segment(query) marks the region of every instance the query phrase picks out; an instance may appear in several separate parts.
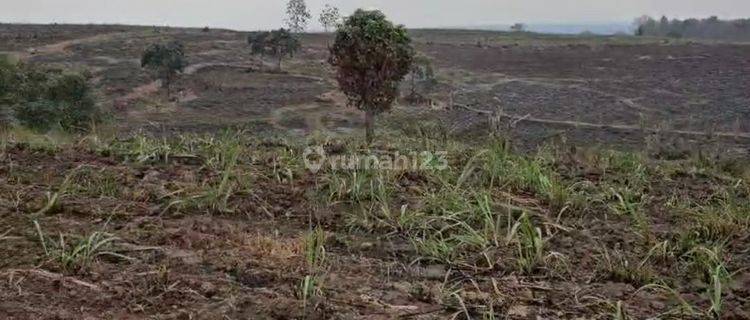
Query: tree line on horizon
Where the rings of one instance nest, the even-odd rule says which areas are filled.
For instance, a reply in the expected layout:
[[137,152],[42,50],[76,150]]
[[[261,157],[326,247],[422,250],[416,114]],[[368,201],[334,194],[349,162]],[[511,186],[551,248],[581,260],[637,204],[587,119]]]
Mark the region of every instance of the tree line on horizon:
[[717,16],[701,19],[692,18],[683,20],[677,19],[670,19],[664,15],[658,20],[648,16],[643,16],[635,20],[636,27],[635,36],[651,36],[677,38],[716,39],[725,40],[750,41],[750,19],[721,20]]

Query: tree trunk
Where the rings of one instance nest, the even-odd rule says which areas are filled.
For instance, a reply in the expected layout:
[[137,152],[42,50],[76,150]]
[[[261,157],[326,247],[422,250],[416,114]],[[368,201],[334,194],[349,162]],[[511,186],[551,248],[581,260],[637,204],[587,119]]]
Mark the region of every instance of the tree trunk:
[[171,94],[171,76],[170,74],[166,74],[164,80],[164,86],[166,90],[167,98],[168,99],[170,98]]
[[282,68],[282,61],[283,57],[281,54],[278,58],[277,65],[277,71],[281,72]]
[[416,93],[415,82],[415,75],[413,72],[411,75],[411,96],[414,97]]
[[330,38],[328,27],[326,26],[324,26],[324,34],[326,41],[326,48],[329,48],[330,50],[330,43],[329,36]]
[[374,134],[374,113],[371,111],[366,111],[365,116],[365,125],[366,141],[368,145],[372,143]]

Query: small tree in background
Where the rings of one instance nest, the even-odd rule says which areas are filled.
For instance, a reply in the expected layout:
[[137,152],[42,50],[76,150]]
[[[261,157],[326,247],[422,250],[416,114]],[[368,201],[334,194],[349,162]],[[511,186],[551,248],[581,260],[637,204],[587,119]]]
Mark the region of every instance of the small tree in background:
[[286,23],[290,31],[294,33],[299,33],[304,32],[307,26],[309,20],[312,16],[307,7],[304,0],[290,0],[287,4],[287,18]]
[[248,35],[247,40],[250,47],[252,55],[260,55],[262,59],[264,57],[267,51],[268,39],[271,33],[269,32],[253,32]]
[[178,73],[183,71],[187,64],[185,56],[184,47],[180,42],[175,41],[165,44],[156,43],[148,47],[143,54],[141,60],[141,65],[155,73],[162,81],[162,85],[167,91],[169,97],[171,85]]
[[516,32],[525,32],[527,28],[525,24],[521,23],[516,23],[510,27],[511,31]]
[[393,103],[397,97],[399,83],[409,72],[414,56],[414,50],[411,45],[411,41],[405,28],[401,25],[395,26],[381,11],[367,11],[359,9],[338,28],[335,41],[330,51],[329,63],[337,69],[336,78],[340,87],[347,97],[349,104],[365,112],[366,138],[368,143],[372,143],[375,116],[391,109]]
[[326,4],[320,14],[319,21],[323,27],[325,32],[328,33],[331,28],[336,26],[341,19],[341,16],[338,8],[330,5],[331,4]]
[[281,72],[283,58],[287,56],[291,56],[295,53],[300,50],[301,46],[300,41],[287,30],[282,28],[283,29],[276,30],[269,32],[261,32],[251,33],[248,37],[248,42],[251,47],[251,52],[262,57],[268,55],[273,56],[277,58],[277,70]]
[[417,85],[423,83],[428,85],[432,85],[436,82],[434,69],[430,58],[426,56],[420,54],[415,57],[409,73],[411,91],[410,96],[417,96]]

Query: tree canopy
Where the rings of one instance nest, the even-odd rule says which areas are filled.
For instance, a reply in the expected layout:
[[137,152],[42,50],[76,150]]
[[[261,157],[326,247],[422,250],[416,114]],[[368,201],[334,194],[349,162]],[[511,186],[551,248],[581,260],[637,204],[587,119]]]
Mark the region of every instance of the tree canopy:
[[150,45],[144,52],[141,59],[141,66],[155,72],[162,81],[168,93],[172,82],[177,73],[183,71],[187,64],[184,47],[180,42],[174,41],[165,44],[157,43]]
[[329,4],[326,4],[320,14],[319,21],[323,27],[325,32],[327,32],[333,27],[337,25],[341,19],[341,15],[338,8],[333,6]]
[[527,28],[525,24],[523,23],[516,23],[510,27],[510,30],[514,32],[522,32],[526,31]]
[[287,17],[286,24],[291,32],[298,33],[304,32],[307,26],[309,20],[312,16],[308,9],[306,4],[304,0],[290,0],[287,4],[287,11],[286,9]]
[[92,122],[99,120],[102,115],[96,104],[93,92],[89,84],[87,74],[48,69],[9,61],[5,59],[0,59],[0,128],[10,125],[14,120],[27,127],[42,132],[55,128],[71,131],[84,131],[90,128]]
[[359,9],[351,16],[347,18],[337,31],[335,41],[330,51],[329,63],[336,68],[336,78],[341,89],[347,97],[349,104],[366,112],[367,139],[371,141],[373,116],[389,110],[398,95],[399,82],[408,74],[415,54],[406,30],[402,25],[393,25],[381,11],[368,11]]
[[657,20],[648,16],[643,16],[635,20],[636,29],[635,34],[638,36],[653,36],[677,38],[695,38],[716,39],[746,41],[750,40],[750,19],[726,20],[722,20],[715,16],[704,19],[687,19],[683,20],[675,19],[671,20],[664,16]]
[[266,55],[276,57],[278,64],[278,69],[281,69],[281,61],[286,56],[291,56],[301,49],[301,44],[299,40],[286,29],[281,28],[281,29],[272,31],[256,32],[250,33],[247,39],[253,54],[258,54],[262,56]]

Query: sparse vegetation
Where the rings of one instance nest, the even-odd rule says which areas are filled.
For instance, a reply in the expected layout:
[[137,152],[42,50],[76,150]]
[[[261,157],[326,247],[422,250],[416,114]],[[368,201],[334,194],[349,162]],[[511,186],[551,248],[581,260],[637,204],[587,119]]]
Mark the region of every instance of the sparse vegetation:
[[323,278],[323,274],[325,271],[325,259],[326,255],[325,246],[326,236],[324,230],[317,228],[304,237],[304,255],[307,269],[307,273],[301,281],[299,289],[299,294],[303,302],[305,310],[307,309],[314,298],[322,294]]
[[[66,210],[79,199],[140,199],[154,205],[157,212],[172,219],[209,213],[229,217],[257,214],[272,219],[280,219],[278,208],[257,194],[272,185],[295,186],[311,178],[321,185],[320,194],[303,196],[294,200],[330,208],[344,217],[334,224],[331,236],[321,224],[304,236],[294,254],[301,261],[294,282],[294,296],[300,300],[305,314],[313,314],[340,286],[329,274],[340,272],[338,246],[343,245],[352,250],[364,250],[344,239],[365,233],[412,245],[404,254],[418,266],[446,266],[439,281],[446,291],[435,300],[449,310],[453,308],[472,317],[482,314],[496,316],[501,308],[486,295],[502,295],[504,288],[498,284],[484,283],[481,274],[500,270],[525,279],[545,279],[551,281],[590,272],[594,280],[628,284],[643,291],[668,293],[682,303],[659,310],[665,314],[720,317],[728,311],[727,292],[732,290],[731,281],[740,270],[726,258],[738,252],[727,245],[728,235],[747,235],[748,229],[737,197],[746,197],[746,189],[738,185],[731,185],[732,193],[721,192],[702,205],[684,203],[659,209],[663,212],[699,210],[692,214],[678,214],[693,231],[684,233],[682,224],[675,225],[666,235],[650,232],[651,245],[620,247],[590,239],[577,239],[588,248],[600,248],[591,264],[575,269],[569,264],[587,250],[576,252],[560,246],[561,241],[571,241],[575,224],[592,231],[592,224],[613,224],[604,230],[618,230],[615,236],[639,242],[644,228],[629,221],[639,218],[656,219],[652,205],[642,205],[624,190],[633,185],[649,185],[638,198],[646,198],[661,187],[662,170],[685,170],[684,164],[660,161],[657,167],[647,159],[625,153],[603,152],[596,157],[596,166],[606,173],[600,180],[588,180],[571,173],[570,168],[560,164],[568,154],[543,148],[536,155],[515,152],[506,142],[494,140],[470,159],[454,153],[447,171],[424,171],[417,180],[407,172],[349,171],[324,171],[315,176],[303,173],[275,174],[280,162],[288,163],[284,154],[298,154],[303,145],[281,145],[268,147],[241,134],[226,134],[221,136],[182,136],[176,139],[136,138],[89,151],[107,150],[126,164],[155,168],[189,159],[195,159],[195,173],[205,171],[205,179],[176,180],[165,190],[152,190],[146,185],[132,185],[131,178],[115,176],[93,167],[81,167],[71,171],[41,206],[58,208],[34,213],[37,219]],[[50,238],[37,223],[36,232],[45,256],[65,273],[80,274],[105,261],[136,261],[111,246],[119,239],[105,232],[92,232],[83,237],[65,235]],[[551,201],[550,185],[570,185],[584,182],[594,186],[578,190],[591,200],[560,214],[561,202]],[[693,220],[692,216],[712,215],[710,208],[719,209],[734,220],[732,229],[713,229],[711,219]],[[705,298],[698,301],[685,299],[690,286],[683,278],[700,282]],[[632,316],[627,303],[604,304],[606,311],[621,317]],[[477,282],[467,287],[452,279],[448,270],[462,270],[463,276]],[[401,149],[418,141],[403,137],[396,140]],[[595,220],[590,224],[579,222],[581,215]],[[258,211],[247,206],[242,199],[250,199]],[[169,288],[170,284],[159,285],[160,292]],[[353,141],[344,150],[355,150]],[[123,183],[134,189],[117,188]],[[608,209],[615,213],[606,218]],[[335,249],[329,253],[327,243]]]
[[71,240],[61,233],[57,239],[48,236],[43,233],[43,230],[37,221],[33,221],[35,226],[42,246],[48,258],[52,258],[64,272],[75,273],[85,271],[96,258],[106,255],[123,259],[131,259],[121,254],[114,252],[111,248],[113,244],[118,238],[104,232],[96,231],[87,236],[81,237],[78,239]]
[[517,261],[520,271],[527,274],[532,274],[534,270],[544,259],[544,242],[541,229],[533,225],[528,215],[524,213],[509,231],[508,237],[509,243],[513,238],[517,244]]

